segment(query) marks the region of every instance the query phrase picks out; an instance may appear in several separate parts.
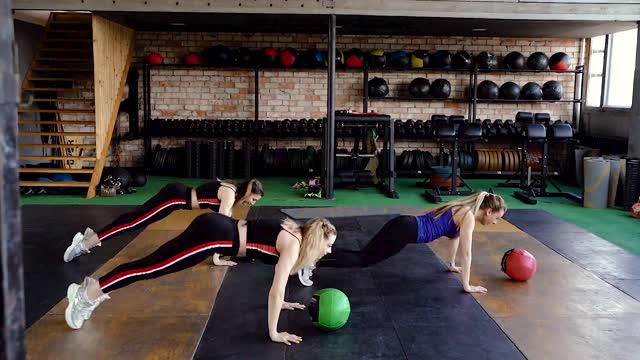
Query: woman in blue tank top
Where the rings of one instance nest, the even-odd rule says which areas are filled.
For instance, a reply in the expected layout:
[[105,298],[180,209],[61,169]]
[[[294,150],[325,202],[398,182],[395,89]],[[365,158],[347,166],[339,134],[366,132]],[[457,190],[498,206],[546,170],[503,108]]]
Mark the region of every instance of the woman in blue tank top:
[[[386,223],[383,227],[365,247],[359,251],[343,250],[336,250],[331,254],[321,260],[317,265],[324,267],[367,267],[378,263],[400,252],[408,244],[419,243],[427,243],[443,237],[450,238],[450,249],[447,263],[449,271],[461,273],[464,290],[468,292],[486,292],[485,287],[469,285],[472,241],[472,235],[476,222],[486,225],[495,224],[504,214],[507,208],[503,198],[498,195],[485,192],[481,192],[470,196],[446,203],[432,211],[420,216],[399,216]],[[313,268],[304,268],[299,273],[299,279],[305,285],[309,286],[314,283],[309,280]],[[456,266],[455,259],[459,248],[460,250],[461,267]]]

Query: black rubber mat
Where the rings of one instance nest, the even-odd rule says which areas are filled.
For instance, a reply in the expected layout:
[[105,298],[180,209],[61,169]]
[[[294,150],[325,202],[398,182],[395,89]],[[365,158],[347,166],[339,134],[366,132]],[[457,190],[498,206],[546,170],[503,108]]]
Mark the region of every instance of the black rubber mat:
[[512,209],[505,214],[505,219],[522,230],[535,238],[561,255],[638,300],[640,300],[640,257],[630,253],[623,249],[575,225],[564,221],[543,210],[535,209]]
[[133,208],[132,206],[67,206],[29,205],[22,207],[24,273],[26,318],[26,325],[30,326],[66,296],[67,286],[72,282],[78,282],[92,273],[129,243],[140,232],[138,231],[119,235],[103,243],[101,247],[89,254],[80,257],[69,263],[63,262],[63,255],[76,232],[83,232],[87,226],[95,230],[107,224],[120,214]]
[[[227,273],[212,313],[196,353],[195,359],[432,359],[523,359],[522,354],[480,306],[471,295],[462,292],[461,285],[428,247],[412,245],[391,259],[368,269],[338,269],[322,268],[315,271],[314,286],[307,288],[300,285],[295,275],[290,278],[286,299],[307,304],[315,291],[329,287],[341,289],[349,296],[352,310],[347,326],[335,332],[325,332],[312,327],[307,311],[283,311],[279,324],[279,330],[303,336],[302,344],[288,346],[271,342],[268,337],[267,322],[267,301],[274,268],[259,263],[243,264],[233,268]],[[331,219],[339,230],[337,248],[360,248],[392,216],[374,216],[370,217]]]

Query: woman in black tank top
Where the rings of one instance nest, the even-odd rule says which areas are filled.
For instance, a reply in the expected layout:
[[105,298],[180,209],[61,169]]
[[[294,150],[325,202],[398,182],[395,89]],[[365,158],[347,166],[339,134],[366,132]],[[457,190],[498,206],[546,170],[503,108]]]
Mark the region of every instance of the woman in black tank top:
[[[179,183],[167,184],[155,195],[143,204],[126,213],[121,215],[109,224],[96,232],[89,228],[86,229],[84,234],[78,233],[74,236],[72,243],[66,250],[63,257],[64,261],[68,262],[79,256],[87,253],[96,246],[100,246],[102,242],[122,233],[138,229],[160,220],[166,217],[176,210],[183,210],[207,208],[230,217],[233,206],[239,204],[253,205],[263,197],[264,193],[262,184],[256,179],[249,179],[238,185],[231,182],[225,182],[217,180],[208,182],[195,188],[191,188]],[[235,262],[220,260],[216,254],[213,261],[217,265],[235,265]]]
[[305,309],[303,304],[284,302],[285,287],[290,276],[306,266],[313,265],[322,257],[330,252],[337,235],[335,227],[325,219],[314,219],[300,225],[289,219],[282,220],[266,219],[245,221],[237,220],[215,213],[209,213],[198,216],[183,233],[159,247],[155,252],[141,259],[119,265],[98,280],[87,277],[83,283],[69,285],[67,293],[69,304],[65,312],[65,319],[70,328],[79,329],[98,305],[110,297],[110,293],[138,281],[152,279],[197,265],[214,252],[230,256],[244,256],[258,259],[271,264],[275,264],[275,272],[268,299],[268,327],[270,339],[288,344],[301,342],[301,338],[296,335],[278,331],[278,321],[281,310]]

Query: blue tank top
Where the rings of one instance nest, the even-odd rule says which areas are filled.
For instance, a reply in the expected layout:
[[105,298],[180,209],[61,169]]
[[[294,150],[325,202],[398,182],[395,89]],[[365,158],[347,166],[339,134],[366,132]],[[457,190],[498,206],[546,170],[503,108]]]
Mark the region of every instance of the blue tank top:
[[433,219],[434,213],[432,212],[416,217],[418,228],[418,238],[417,243],[427,243],[444,236],[451,238],[455,238],[459,236],[460,232],[457,226],[453,220],[453,213],[452,209],[449,209],[439,217],[437,219]]

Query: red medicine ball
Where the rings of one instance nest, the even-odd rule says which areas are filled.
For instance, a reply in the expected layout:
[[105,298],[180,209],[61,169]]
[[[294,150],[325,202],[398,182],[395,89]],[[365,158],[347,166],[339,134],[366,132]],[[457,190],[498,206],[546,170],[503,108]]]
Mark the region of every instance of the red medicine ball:
[[280,64],[285,67],[290,67],[294,65],[296,61],[297,57],[297,52],[295,49],[289,48],[285,48],[280,54]]
[[147,55],[147,62],[150,64],[154,65],[158,65],[163,63],[163,59],[162,55],[156,52],[152,52]]
[[200,55],[196,53],[190,52],[192,53],[187,53],[183,58],[183,63],[189,65],[198,65],[202,64],[202,61]]
[[553,54],[549,60],[549,69],[557,71],[564,71],[568,70],[571,64],[571,57],[567,54],[563,52],[559,52],[554,54]]
[[523,249],[511,249],[504,254],[501,265],[503,271],[512,279],[518,281],[526,281],[533,277],[537,268],[537,262],[534,256],[525,250]]

